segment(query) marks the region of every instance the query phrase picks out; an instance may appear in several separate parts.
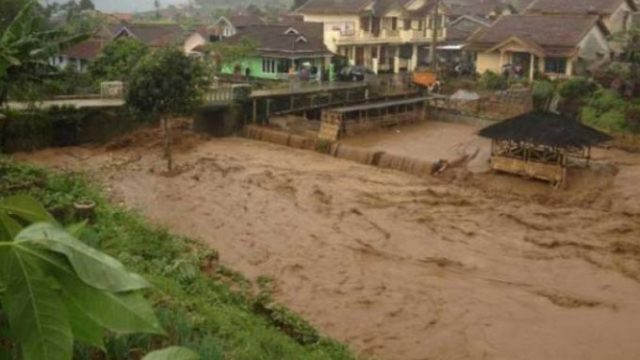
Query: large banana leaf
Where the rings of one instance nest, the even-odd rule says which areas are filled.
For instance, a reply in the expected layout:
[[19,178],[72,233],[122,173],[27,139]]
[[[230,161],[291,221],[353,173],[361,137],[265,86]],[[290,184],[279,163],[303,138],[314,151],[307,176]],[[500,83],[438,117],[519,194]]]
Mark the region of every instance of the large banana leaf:
[[[104,344],[104,334],[105,332],[102,326],[89,317],[86,313],[79,308],[71,301],[66,301],[64,302],[68,312],[71,329],[75,340],[76,340],[103,350],[105,349]],[[67,300],[64,297],[63,300]]]
[[79,241],[59,226],[47,223],[38,223],[30,226],[19,233],[15,238],[15,243],[37,245],[48,250],[65,255],[80,279],[95,288],[115,292],[120,292],[143,289],[149,287],[148,282],[143,278],[135,274],[129,273],[119,261]]
[[65,307],[58,293],[40,271],[33,259],[26,256],[16,249],[8,249],[4,248],[2,260],[8,262],[9,266],[2,268],[8,271],[6,275],[6,290],[2,297],[2,307],[7,316],[14,337],[20,345],[24,360],[62,360],[71,359],[73,343],[73,338]]
[[146,355],[142,360],[199,360],[200,356],[196,353],[189,349],[181,347],[171,347],[161,350],[155,351]]
[[54,275],[61,285],[66,295],[65,298],[72,302],[74,306],[83,311],[91,319],[105,328],[117,333],[125,334],[138,333],[165,334],[151,307],[140,292],[115,293],[96,289],[85,284],[67,273],[58,272]]
[[[95,324],[114,332],[126,334],[141,332],[146,333],[162,334],[164,333],[151,307],[139,292],[114,293],[97,289],[86,284],[77,278],[76,274],[62,255],[52,253],[39,249],[31,248],[27,245],[17,244],[21,251],[30,256],[39,260],[43,269],[49,274],[56,279],[63,291],[62,297],[65,303],[71,303],[70,307],[82,312],[83,316],[71,317],[71,324],[73,329],[78,330],[82,328],[96,331]],[[96,338],[97,334],[93,333],[80,340],[97,346]]]
[[0,201],[0,213],[4,213],[7,215],[15,216],[30,223],[43,222],[47,222],[56,223],[55,219],[52,217],[42,205],[32,198],[26,195],[17,195],[8,197]]

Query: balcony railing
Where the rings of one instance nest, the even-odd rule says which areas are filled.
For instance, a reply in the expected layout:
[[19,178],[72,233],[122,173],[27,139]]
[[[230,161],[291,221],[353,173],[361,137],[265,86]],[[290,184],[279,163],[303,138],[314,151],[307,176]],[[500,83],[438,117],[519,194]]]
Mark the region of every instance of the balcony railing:
[[[430,42],[433,37],[433,32],[431,29],[423,30],[402,30],[382,29],[379,35],[377,36],[370,32],[367,31],[361,30],[334,31],[334,37],[337,44],[380,43],[398,43],[423,42]],[[438,32],[438,41],[445,41],[446,29],[441,29],[443,30]]]

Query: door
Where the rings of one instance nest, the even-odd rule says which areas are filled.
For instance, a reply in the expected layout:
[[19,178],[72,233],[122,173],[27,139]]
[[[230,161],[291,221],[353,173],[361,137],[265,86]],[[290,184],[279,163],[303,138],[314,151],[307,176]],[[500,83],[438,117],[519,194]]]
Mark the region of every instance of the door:
[[360,66],[364,66],[364,47],[356,47],[355,56],[355,65]]

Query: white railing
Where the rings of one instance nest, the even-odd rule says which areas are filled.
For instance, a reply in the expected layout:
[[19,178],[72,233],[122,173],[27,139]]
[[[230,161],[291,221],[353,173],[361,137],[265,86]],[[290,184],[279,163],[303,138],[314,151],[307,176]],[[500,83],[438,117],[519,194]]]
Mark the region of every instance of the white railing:
[[[337,44],[356,44],[361,43],[365,44],[386,43],[426,42],[430,42],[433,37],[433,30],[429,29],[425,30],[402,30],[382,29],[379,35],[377,36],[370,32],[359,29],[360,30],[344,31],[335,31],[335,36],[334,38]],[[446,38],[446,29],[441,29],[438,33],[438,41],[444,41]]]

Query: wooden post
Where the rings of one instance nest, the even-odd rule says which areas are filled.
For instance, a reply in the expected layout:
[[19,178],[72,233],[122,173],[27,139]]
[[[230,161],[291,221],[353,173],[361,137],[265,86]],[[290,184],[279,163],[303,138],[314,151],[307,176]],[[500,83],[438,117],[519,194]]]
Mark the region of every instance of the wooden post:
[[253,102],[253,117],[252,121],[255,125],[257,122],[257,99],[254,99]]
[[173,168],[173,163],[171,151],[171,146],[170,135],[169,131],[168,120],[166,116],[162,116],[161,120],[163,129],[164,139],[164,155],[167,161],[167,172],[171,172]]
[[266,104],[266,112],[265,125],[268,125],[269,123],[270,114],[271,102],[272,101],[271,99],[267,99]]

